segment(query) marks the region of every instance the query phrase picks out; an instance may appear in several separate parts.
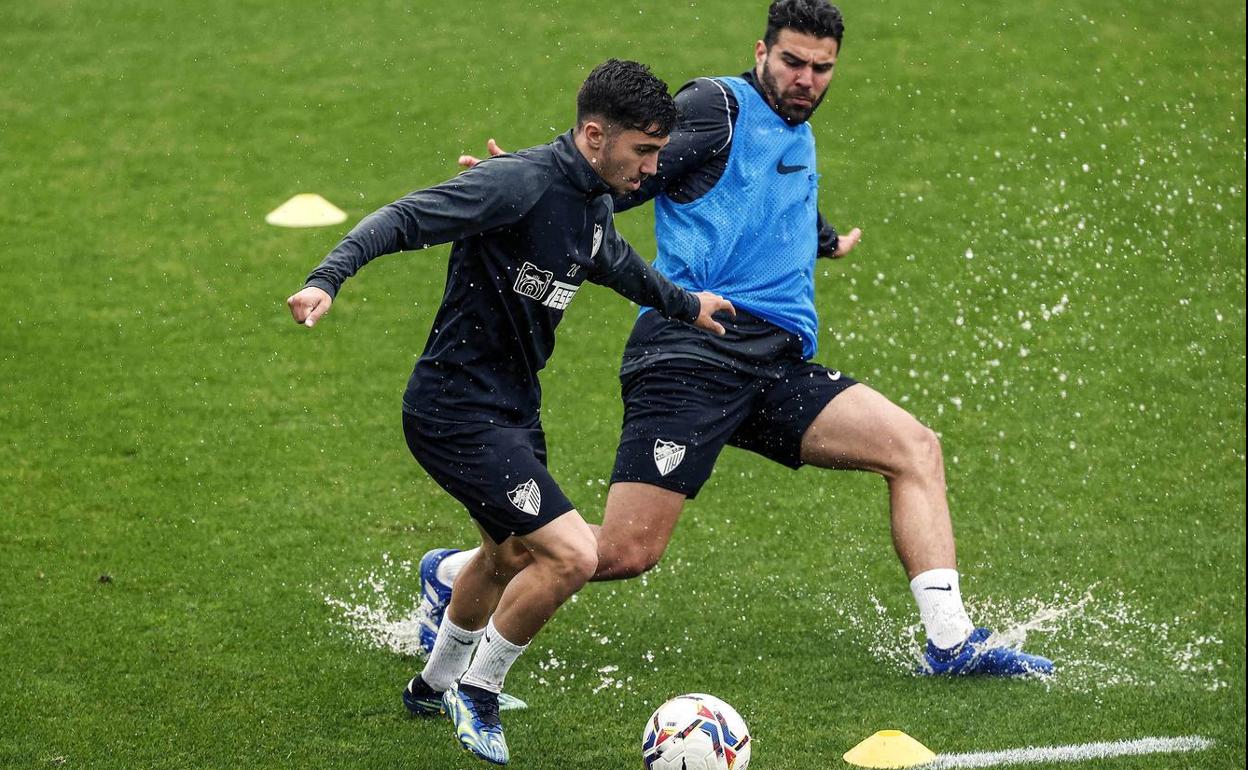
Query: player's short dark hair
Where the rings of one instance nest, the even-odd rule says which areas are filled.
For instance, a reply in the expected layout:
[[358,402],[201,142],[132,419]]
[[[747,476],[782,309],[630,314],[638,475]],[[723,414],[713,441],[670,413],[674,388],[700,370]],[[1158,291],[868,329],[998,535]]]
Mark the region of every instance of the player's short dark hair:
[[774,44],[781,30],[787,28],[821,38],[835,38],[839,50],[844,31],[843,17],[839,9],[827,0],[774,0],[769,8],[767,27],[763,40],[768,49]]
[[651,73],[648,67],[638,62],[613,58],[595,67],[581,86],[577,98],[577,127],[593,116],[621,128],[639,130],[651,136],[664,137],[670,134],[679,118],[677,108],[666,83]]

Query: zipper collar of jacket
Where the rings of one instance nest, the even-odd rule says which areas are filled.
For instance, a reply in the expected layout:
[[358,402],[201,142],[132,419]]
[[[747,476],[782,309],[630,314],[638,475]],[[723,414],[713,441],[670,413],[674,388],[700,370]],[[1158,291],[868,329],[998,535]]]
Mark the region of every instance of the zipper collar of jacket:
[[570,130],[555,139],[552,143],[554,155],[561,170],[575,189],[581,192],[588,198],[593,198],[610,193],[611,189],[577,147],[574,138],[574,130]]

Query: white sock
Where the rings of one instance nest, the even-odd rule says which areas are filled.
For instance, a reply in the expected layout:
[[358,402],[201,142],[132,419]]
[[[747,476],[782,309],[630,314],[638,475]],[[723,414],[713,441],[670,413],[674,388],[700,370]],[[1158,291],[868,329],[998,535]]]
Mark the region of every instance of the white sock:
[[439,563],[436,573],[437,579],[447,585],[453,585],[454,581],[462,569],[480,548],[473,548],[452,554],[446,557]]
[[946,649],[956,646],[965,640],[975,628],[964,607],[960,593],[958,572],[954,569],[930,569],[916,576],[910,583],[910,588],[919,608],[921,620],[924,625],[929,639],[938,648]]
[[484,637],[467,671],[461,679],[461,683],[476,686],[497,693],[501,693],[506,675],[515,661],[528,645],[518,646],[508,641],[497,631],[491,618],[486,628]]
[[436,691],[444,691],[468,669],[472,654],[479,641],[485,633],[485,629],[471,631],[460,628],[450,621],[449,616],[444,616],[432,651],[421,674],[425,682]]

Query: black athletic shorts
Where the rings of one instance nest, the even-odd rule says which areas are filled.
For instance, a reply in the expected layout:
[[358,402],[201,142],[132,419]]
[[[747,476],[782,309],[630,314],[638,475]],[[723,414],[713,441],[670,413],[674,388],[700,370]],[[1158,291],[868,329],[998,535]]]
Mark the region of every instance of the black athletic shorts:
[[408,447],[417,461],[439,485],[461,503],[497,544],[511,536],[529,534],[575,508],[547,471],[544,433],[540,427],[524,428],[503,427],[487,423],[450,423],[427,419],[403,411],[403,428]]
[[622,392],[625,408],[621,438],[611,481],[647,483],[694,497],[708,478],[724,444],[752,451],[792,468],[801,467],[800,450],[803,435],[819,413],[837,395],[856,382],[852,378],[813,362],[798,361],[781,365],[781,377],[770,378],[681,357],[662,361],[621,376]]

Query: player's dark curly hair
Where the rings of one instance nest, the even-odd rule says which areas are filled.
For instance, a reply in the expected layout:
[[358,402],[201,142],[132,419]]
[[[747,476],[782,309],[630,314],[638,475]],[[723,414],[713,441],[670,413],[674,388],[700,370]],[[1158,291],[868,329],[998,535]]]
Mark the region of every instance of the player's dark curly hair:
[[839,49],[844,31],[843,16],[837,7],[826,0],[775,0],[769,8],[767,27],[763,40],[768,49],[774,44],[781,30],[787,28],[821,38],[835,38]]
[[677,108],[666,83],[651,73],[648,67],[637,62],[613,58],[595,67],[581,86],[577,98],[577,123],[578,127],[591,117],[596,117],[621,128],[639,130],[653,137],[664,137],[671,133],[678,119]]

